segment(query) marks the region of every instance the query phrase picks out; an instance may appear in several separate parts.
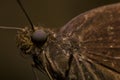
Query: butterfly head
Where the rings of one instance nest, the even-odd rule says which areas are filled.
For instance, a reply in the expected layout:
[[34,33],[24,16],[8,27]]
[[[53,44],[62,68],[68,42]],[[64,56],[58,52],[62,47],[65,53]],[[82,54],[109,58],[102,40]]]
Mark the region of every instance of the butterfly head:
[[27,27],[23,28],[23,29],[18,31],[17,38],[16,37],[17,41],[17,45],[20,50],[24,53],[27,54],[31,54],[33,50],[35,50],[37,48],[42,49],[42,47],[46,42],[49,35],[48,31],[45,29],[37,27],[34,27],[34,31],[31,29]]

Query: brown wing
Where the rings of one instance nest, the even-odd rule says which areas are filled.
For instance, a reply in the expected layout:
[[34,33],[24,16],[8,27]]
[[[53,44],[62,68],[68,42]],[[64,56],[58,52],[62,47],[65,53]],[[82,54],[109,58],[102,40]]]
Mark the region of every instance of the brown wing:
[[[73,45],[78,47],[81,50],[77,53],[79,53],[76,58],[79,63],[79,67],[81,68],[83,72],[82,71],[83,80],[120,80],[120,3],[117,4],[105,6],[98,8],[92,10],[82,14],[76,17],[72,20],[66,25],[61,29],[60,33],[65,36],[68,36],[72,43],[73,40],[74,42],[73,41],[74,44]],[[78,44],[80,45],[77,45]]]

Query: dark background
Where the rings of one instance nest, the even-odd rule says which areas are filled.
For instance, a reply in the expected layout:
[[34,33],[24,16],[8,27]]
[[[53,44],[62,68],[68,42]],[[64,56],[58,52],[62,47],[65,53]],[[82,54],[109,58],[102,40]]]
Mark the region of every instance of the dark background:
[[[81,13],[82,13],[96,7],[104,5],[113,3],[120,2],[120,0],[21,0],[21,1],[32,20],[32,22],[36,25],[43,25],[47,27],[55,28],[57,27],[61,27],[74,17]],[[25,59],[19,55],[19,50],[17,50],[15,38],[16,34],[16,30],[8,30],[0,29],[0,80],[33,80],[33,75],[30,64],[31,62],[28,57]],[[16,0],[0,0],[0,25],[3,26],[4,26],[23,27],[29,25],[27,20],[17,3]],[[38,75],[42,78],[39,80],[47,80],[47,77],[41,74]]]

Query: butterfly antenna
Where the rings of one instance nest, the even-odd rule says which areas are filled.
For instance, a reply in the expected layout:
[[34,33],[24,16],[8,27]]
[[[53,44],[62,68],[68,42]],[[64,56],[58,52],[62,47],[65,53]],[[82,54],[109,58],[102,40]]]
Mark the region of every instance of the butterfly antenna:
[[7,29],[18,30],[22,30],[22,28],[12,27],[0,26],[0,29]]
[[20,1],[21,0],[17,0],[17,2],[25,15],[29,22],[33,31],[34,31],[34,27],[32,22],[30,18],[24,8]]

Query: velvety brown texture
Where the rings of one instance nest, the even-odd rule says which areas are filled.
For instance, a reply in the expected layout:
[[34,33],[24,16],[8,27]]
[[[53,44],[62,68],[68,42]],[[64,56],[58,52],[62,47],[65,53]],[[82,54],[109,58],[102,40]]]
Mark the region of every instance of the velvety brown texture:
[[[54,28],[63,26],[65,24],[74,17],[83,12],[98,6],[105,5],[110,3],[119,2],[119,0],[97,0],[88,1],[90,0],[63,0],[55,1],[57,0],[50,1],[52,0],[43,0],[45,1],[39,0],[31,0],[33,1],[27,0],[21,0],[26,10],[30,16],[34,24],[37,25],[37,24],[46,26],[47,27],[52,27]],[[30,64],[31,62],[28,57],[25,59],[20,56],[19,51],[16,47],[15,40],[16,30],[5,30],[1,29],[0,32],[1,39],[0,40],[0,80],[33,80],[33,75]],[[15,0],[1,0],[0,3],[0,25],[5,26],[13,26],[20,27],[24,26],[29,25],[23,13],[19,7]],[[44,76],[41,74],[40,74],[43,79],[40,80],[45,80],[45,76]]]

